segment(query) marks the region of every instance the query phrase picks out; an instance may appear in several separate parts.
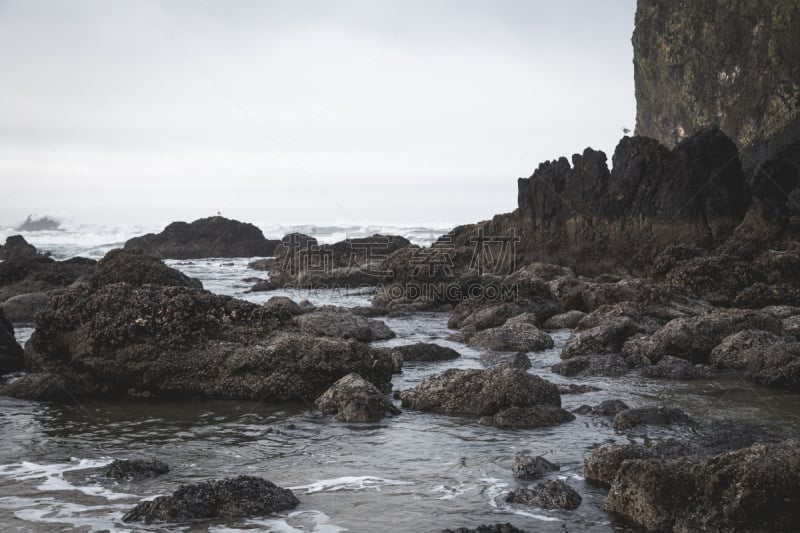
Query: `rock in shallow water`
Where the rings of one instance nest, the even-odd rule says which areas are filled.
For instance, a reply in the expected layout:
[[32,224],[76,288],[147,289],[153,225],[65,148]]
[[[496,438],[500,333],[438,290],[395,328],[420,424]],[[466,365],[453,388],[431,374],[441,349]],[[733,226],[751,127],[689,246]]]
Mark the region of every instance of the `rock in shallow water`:
[[463,527],[456,529],[445,529],[440,533],[524,533],[526,532],[508,523],[505,524],[483,525],[471,529]]
[[675,408],[659,407],[646,407],[640,408],[628,409],[621,411],[615,416],[612,424],[615,430],[621,431],[644,425],[661,425],[684,424],[690,423],[692,420],[688,415],[679,409]]
[[502,428],[532,428],[553,426],[569,422],[575,419],[574,415],[559,407],[548,405],[536,405],[538,406],[522,408],[514,406],[503,410],[491,416],[481,417],[479,422],[484,425],[490,425]]
[[302,331],[314,335],[337,337],[346,339],[351,338],[364,342],[368,342],[376,340],[385,340],[394,338],[395,334],[384,322],[353,314],[348,310],[331,306],[318,307],[313,313],[304,314],[295,320]]
[[251,476],[239,476],[235,478],[207,481],[202,483],[180,486],[171,496],[160,496],[151,501],[141,502],[132,510],[123,516],[123,522],[143,522],[148,523],[156,521],[177,522],[204,519],[227,518],[246,518],[263,516],[291,509],[297,506],[299,502],[290,489],[281,488],[266,480]]
[[563,480],[548,480],[537,484],[532,488],[525,488],[510,492],[506,498],[506,502],[511,503],[518,503],[546,509],[556,509],[573,510],[580,506],[583,498]]
[[519,453],[514,456],[511,469],[515,478],[519,479],[528,480],[541,477],[550,472],[560,470],[560,466],[551,462],[540,456],[532,456],[523,453]]
[[340,378],[353,371],[382,388],[390,382],[393,366],[389,354],[356,341],[332,337],[320,337],[300,331],[294,322],[292,312],[284,307],[262,306],[192,288],[149,285],[134,287],[126,283],[117,283],[94,289],[84,285],[76,285],[51,297],[47,308],[38,315],[37,328],[26,347],[32,372],[4,389],[7,394],[26,398],[62,400],[65,396],[124,395],[129,391],[181,398],[202,396],[220,398],[289,401],[312,401]]
[[115,460],[103,470],[103,476],[123,480],[133,480],[157,477],[169,472],[169,466],[164,462],[154,459],[147,460],[141,459],[134,459],[132,460]]
[[427,362],[451,360],[459,358],[460,356],[459,352],[451,348],[432,343],[417,343],[409,345],[391,347],[392,352],[400,355],[403,361],[420,361]]
[[338,419],[347,422],[377,422],[387,413],[395,415],[401,414],[399,410],[373,385],[354,372],[337,381],[321,396],[315,402],[316,407],[322,412],[328,414],[335,414]]
[[561,403],[557,387],[553,384],[539,377],[505,365],[499,365],[485,370],[450,369],[427,378],[414,388],[400,393],[403,406],[416,410],[446,414],[478,417],[485,416],[492,416],[505,409],[512,407],[534,407],[541,404],[560,407]]
[[741,531],[756,532],[795,531],[800,520],[800,442],[795,440],[772,444],[760,444],[702,459],[662,459],[654,458],[622,461],[614,477],[604,509],[622,516],[649,530],[665,530],[681,532],[708,531]]
[[467,342],[472,347],[498,351],[530,352],[545,350],[554,347],[554,341],[548,334],[542,331],[532,324],[523,322],[507,323],[501,326],[480,331],[471,336]]

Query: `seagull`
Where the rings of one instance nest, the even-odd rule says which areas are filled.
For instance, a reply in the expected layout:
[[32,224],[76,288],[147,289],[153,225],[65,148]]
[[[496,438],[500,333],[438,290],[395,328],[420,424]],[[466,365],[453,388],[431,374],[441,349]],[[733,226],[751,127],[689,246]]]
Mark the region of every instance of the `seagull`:
[[627,127],[623,126],[622,129],[622,131],[624,135],[627,135],[631,132],[630,131]]

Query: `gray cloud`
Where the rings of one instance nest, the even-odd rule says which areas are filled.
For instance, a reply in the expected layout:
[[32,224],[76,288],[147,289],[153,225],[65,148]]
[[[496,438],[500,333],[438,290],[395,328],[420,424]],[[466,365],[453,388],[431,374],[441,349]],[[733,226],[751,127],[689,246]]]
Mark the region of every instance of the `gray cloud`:
[[530,174],[539,161],[577,152],[590,145],[611,154],[624,125],[632,127],[635,113],[630,44],[635,2],[435,1],[363,1],[110,2],[98,1],[9,1],[0,3],[0,183],[0,223],[12,223],[31,211],[64,213],[81,220],[146,222],[153,219],[194,218],[221,210],[227,215],[276,223],[329,222],[470,222],[514,208],[517,176]]

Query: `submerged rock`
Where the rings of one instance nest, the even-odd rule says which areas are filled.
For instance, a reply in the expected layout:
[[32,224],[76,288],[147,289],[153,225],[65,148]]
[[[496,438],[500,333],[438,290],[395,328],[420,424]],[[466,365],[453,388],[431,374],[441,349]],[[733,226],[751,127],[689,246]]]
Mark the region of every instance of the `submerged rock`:
[[157,477],[169,472],[169,466],[164,462],[154,459],[145,460],[143,459],[134,459],[132,460],[115,460],[103,470],[103,476],[123,480],[133,480]]
[[576,377],[601,376],[614,377],[623,375],[629,372],[629,368],[626,362],[620,355],[612,354],[605,355],[577,356],[557,363],[550,368],[555,373],[569,377]]
[[451,348],[432,343],[417,343],[403,346],[395,346],[391,348],[392,352],[401,356],[403,361],[422,361],[426,362],[452,360],[460,357],[460,353]]
[[506,524],[481,525],[475,528],[465,528],[465,527],[454,529],[445,529],[440,533],[525,533],[525,531],[514,526],[509,523],[504,523]]
[[582,497],[563,480],[547,480],[537,484],[532,488],[525,488],[516,490],[509,493],[506,497],[506,502],[511,503],[521,503],[526,505],[548,509],[556,509],[573,510],[579,507],[582,501]]
[[643,425],[661,425],[684,424],[690,423],[692,420],[688,415],[679,409],[675,408],[659,407],[645,407],[623,410],[616,414],[612,424],[614,429],[618,431],[630,429]]
[[538,478],[543,476],[550,472],[556,471],[560,470],[560,466],[551,462],[540,456],[532,456],[523,453],[519,453],[514,456],[512,464],[512,471],[515,478],[519,479],[528,480]]
[[323,413],[336,415],[337,419],[347,422],[377,422],[387,413],[394,415],[400,414],[400,410],[395,407],[376,387],[355,373],[351,373],[337,381],[321,396],[315,402],[316,407]]
[[669,356],[665,356],[654,365],[642,365],[639,370],[641,375],[648,378],[680,380],[707,379],[714,377],[714,371],[706,365],[694,365],[684,359]]
[[537,376],[504,365],[500,365],[484,370],[450,369],[426,378],[414,388],[400,393],[403,406],[416,410],[446,414],[476,417],[491,416],[511,407],[527,408],[543,404],[557,407],[561,405],[559,392],[555,385]]
[[575,416],[562,408],[550,405],[536,405],[538,406],[522,408],[514,406],[503,410],[491,416],[481,417],[480,423],[484,425],[490,425],[502,428],[527,428],[548,427],[562,424],[574,420]]
[[623,411],[630,409],[630,408],[624,401],[613,399],[615,400],[606,400],[593,407],[587,405],[583,405],[573,411],[573,412],[584,415],[586,414],[590,414],[599,416],[612,417]]
[[164,259],[187,259],[221,257],[239,257],[272,256],[279,241],[267,241],[260,229],[251,224],[229,219],[219,216],[215,216],[196,220],[190,223],[182,222],[172,222],[160,234],[149,234],[131,239],[124,244],[125,249],[139,249],[153,256]]
[[290,489],[281,488],[266,480],[251,476],[239,476],[235,478],[207,481],[202,483],[180,486],[171,496],[160,496],[151,501],[143,501],[122,517],[123,522],[179,522],[203,519],[260,517],[295,508],[300,503]]

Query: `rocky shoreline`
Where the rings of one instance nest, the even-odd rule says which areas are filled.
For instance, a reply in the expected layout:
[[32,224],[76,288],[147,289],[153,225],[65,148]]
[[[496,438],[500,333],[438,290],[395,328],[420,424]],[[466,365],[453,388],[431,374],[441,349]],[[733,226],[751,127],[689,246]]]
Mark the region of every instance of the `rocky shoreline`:
[[[730,378],[758,389],[800,394],[800,137],[795,26],[800,12],[792,2],[747,5],[721,0],[719,10],[656,0],[640,0],[633,42],[638,104],[637,135],[621,139],[612,157],[593,149],[540,164],[530,177],[519,179],[517,209],[488,220],[455,228],[429,247],[416,246],[402,236],[375,234],[323,245],[310,235],[292,233],[271,241],[254,225],[219,216],[170,224],[160,233],[133,238],[98,261],[78,257],[60,261],[13,235],[0,250],[0,395],[41,402],[70,403],[87,399],[195,400],[222,399],[301,404],[330,423],[370,425],[405,417],[449,417],[491,432],[514,431],[530,436],[592,421],[631,442],[605,442],[599,429],[595,445],[584,448],[583,479],[558,477],[559,466],[538,455],[514,454],[507,476],[519,483],[503,500],[526,509],[575,513],[588,504],[576,490],[580,482],[605,488],[601,509],[621,522],[646,531],[795,531],[800,523],[800,443],[799,430],[691,415],[659,400],[632,405],[616,398],[567,410],[561,396],[579,396],[597,390],[588,379],[725,383]],[[172,494],[139,503],[121,518],[126,522],[179,522],[267,516],[303,505],[293,492],[256,475],[183,484]],[[248,258],[251,269],[265,274],[246,278],[255,293],[285,288],[367,290],[372,305],[346,308],[275,296],[262,305],[213,293],[163,259]],[[397,335],[382,319],[423,313],[446,315],[452,344],[481,352],[481,368],[440,368],[462,357],[459,349],[423,342],[391,347],[379,345]],[[156,460],[114,462],[102,475],[131,482],[167,474],[170,467]],[[556,345],[554,335],[570,333],[551,372],[567,382],[555,384],[531,371],[532,362]],[[430,365],[431,373],[402,391],[392,389],[405,364]],[[511,533],[523,531],[510,523],[443,531]],[[14,327],[36,327],[24,348],[16,341]],[[685,428],[684,438],[660,438],[657,428]],[[748,16],[732,21],[727,14],[739,10]]]

